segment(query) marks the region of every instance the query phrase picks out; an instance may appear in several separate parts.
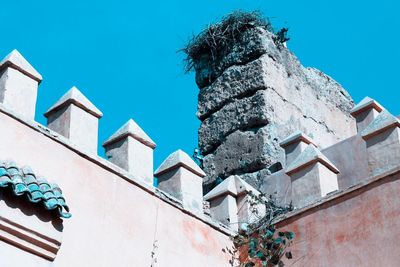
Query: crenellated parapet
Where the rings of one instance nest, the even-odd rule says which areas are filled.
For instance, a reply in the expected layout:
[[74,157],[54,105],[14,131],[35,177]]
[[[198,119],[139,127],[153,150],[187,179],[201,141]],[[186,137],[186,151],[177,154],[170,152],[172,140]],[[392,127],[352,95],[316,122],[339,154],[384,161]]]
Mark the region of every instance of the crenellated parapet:
[[383,110],[361,133],[362,138],[365,140],[367,148],[368,162],[368,168],[371,176],[375,176],[386,172],[400,165],[399,163],[400,155],[400,120],[386,110]]
[[96,107],[83,95],[79,89],[74,86],[66,93],[44,114],[47,118],[47,126],[52,130],[60,134],[69,139],[72,143],[76,144],[79,148],[87,150],[93,153],[97,153],[98,133],[98,121],[103,115],[101,111]]
[[[398,166],[398,154],[400,157],[400,143],[399,120],[373,99],[366,97],[349,111],[354,118],[357,126],[357,133],[344,139],[340,136],[337,143],[328,142],[325,135],[315,134],[314,130],[319,131],[317,126],[309,125],[307,121],[292,123],[294,117],[293,113],[288,121],[284,122],[285,105],[272,101],[279,87],[270,88],[268,75],[260,73],[260,83],[266,83],[255,90],[248,82],[239,87],[239,80],[232,84],[229,90],[219,83],[223,77],[240,78],[229,68],[216,78],[214,82],[201,89],[200,95],[199,116],[203,121],[199,131],[203,151],[213,150],[217,142],[222,142],[214,152],[205,156],[204,160],[205,172],[184,152],[179,150],[173,153],[154,171],[153,166],[153,154],[156,144],[134,120],[130,119],[105,141],[103,145],[108,162],[139,185],[154,191],[154,175],[157,179],[157,188],[181,204],[183,208],[189,212],[208,217],[203,208],[210,204],[208,216],[235,231],[242,220],[249,221],[251,216],[247,208],[238,209],[238,205],[247,203],[248,192],[261,192],[267,194],[276,194],[281,204],[293,203],[295,207],[301,208],[343,189],[351,186],[369,177],[378,175]],[[63,95],[45,114],[48,121],[46,131],[51,131],[60,136],[78,151],[97,157],[98,123],[103,114],[75,85]],[[33,120],[35,114],[36,90],[43,77],[15,50],[1,62],[0,90],[3,94],[3,108],[11,112],[23,120]],[[222,146],[237,159],[224,167],[223,176],[229,176],[223,182],[214,188],[203,197],[203,184],[209,182],[211,166],[218,173],[218,154]],[[251,168],[252,162],[265,166],[259,155],[269,160],[275,158],[273,151],[283,150],[283,155],[279,165],[274,170],[270,168],[259,170]],[[259,59],[237,68],[251,68],[241,74],[246,75],[269,66],[266,59],[262,54]],[[245,180],[259,181],[260,188],[253,187]],[[346,129],[352,125],[344,115]],[[224,154],[224,164],[231,160],[229,156]],[[239,172],[239,175],[229,175],[231,171]],[[288,123],[286,127],[279,126],[281,122]],[[256,172],[242,173],[239,169]],[[21,100],[28,104],[19,107]],[[273,143],[265,142],[273,137]],[[263,126],[257,126],[264,119]],[[248,131],[246,127],[256,127]],[[246,90],[252,93],[247,97]],[[244,149],[250,152],[239,152]],[[19,94],[19,98],[13,98]]]
[[[98,131],[99,119],[104,115],[77,87],[73,86],[43,114],[47,119],[47,128],[33,121],[35,116],[37,90],[42,77],[23,57],[18,51],[14,50],[0,62],[0,101],[4,109],[18,119],[36,127],[50,136],[56,138],[58,142],[66,144],[78,152],[90,158],[99,158],[97,154],[98,148]],[[130,119],[123,125],[103,143],[108,165],[113,165],[112,169],[128,180],[149,191],[155,192],[154,183],[154,176],[157,176],[158,188],[176,200],[183,209],[202,217],[204,205],[202,184],[205,173],[184,151],[178,150],[171,154],[154,172],[153,163],[153,154],[156,144],[148,135],[134,120]],[[13,170],[12,166],[5,170],[4,174],[0,180],[0,187],[5,187],[12,184],[15,188],[16,194],[23,194],[27,189],[31,200],[36,201],[36,195],[39,191],[30,192],[27,188],[32,188],[36,185],[40,186],[40,182],[24,183],[25,176],[19,176],[19,171],[14,175],[5,175]],[[51,190],[55,189],[54,194],[59,193],[57,186],[53,188],[49,185]],[[29,172],[26,177],[32,177]],[[42,182],[43,186],[48,183]],[[63,215],[68,216],[66,211]],[[20,179],[16,179],[17,175]]]
[[42,80],[42,76],[32,66],[17,50],[13,50],[10,54],[5,57],[0,63],[0,102],[5,108],[18,114],[24,118],[30,120],[34,120],[35,114],[37,94],[38,87]]
[[[8,247],[16,255],[22,255],[24,260],[33,258],[42,266],[74,261],[73,257],[60,256],[59,249],[64,248],[63,255],[79,248],[73,255],[80,254],[78,265],[90,265],[97,250],[104,251],[98,244],[107,248],[107,254],[110,248],[121,250],[114,243],[123,240],[128,244],[142,242],[140,254],[144,255],[153,244],[147,233],[158,227],[162,243],[171,246],[171,242],[165,235],[166,222],[174,221],[176,225],[172,226],[186,245],[193,241],[192,235],[201,236],[205,234],[227,247],[232,243],[228,236],[234,232],[210,216],[203,194],[203,179],[205,174],[189,155],[181,150],[172,153],[154,172],[153,163],[153,153],[157,143],[131,118],[104,142],[105,158],[98,156],[98,126],[102,113],[75,85],[46,111],[47,127],[34,121],[38,86],[42,78],[16,50],[1,62],[0,83],[0,121],[2,126],[0,151],[4,158],[11,158],[20,164],[31,166],[44,176],[53,178],[51,183],[37,175],[29,168],[21,168],[11,162],[0,162],[0,252],[2,263],[8,266],[12,259],[4,260]],[[118,266],[124,266],[124,260],[114,259],[112,264],[101,262],[108,266],[119,262]],[[218,261],[225,267],[225,255],[220,255]],[[141,266],[147,264],[142,258],[133,265]],[[203,258],[203,254],[191,249],[194,256]],[[214,260],[206,260],[210,266],[214,264]],[[105,234],[104,229],[111,231],[112,235]],[[157,179],[158,186],[154,185],[154,175]],[[69,213],[70,206],[74,216]]]
[[[290,137],[292,146],[297,147],[297,155],[289,163],[285,168],[285,172],[291,179],[291,201],[295,207],[302,207],[307,205],[318,199],[338,190],[338,184],[337,175],[339,171],[335,165],[313,144],[310,139],[303,134],[297,134]],[[286,149],[286,155],[296,153]],[[286,145],[287,141],[283,143]]]
[[119,129],[102,144],[106,151],[106,156],[109,161],[124,169],[145,183],[151,186],[153,185],[153,151],[157,145],[155,143],[132,118]]
[[168,193],[179,200],[182,201],[183,207],[196,213],[203,213],[203,190],[202,186],[203,182],[203,178],[205,175],[204,171],[190,158],[190,156],[181,150],[177,150],[168,156],[155,171],[154,175],[158,180],[158,188]]
[[[210,203],[210,211],[211,217],[225,225],[234,231],[238,231],[241,226],[254,222],[259,217],[256,217],[252,210],[253,208],[250,198],[250,194],[259,195],[259,191],[247,183],[238,176],[230,176],[205,195],[204,199]],[[263,210],[260,204],[259,212],[258,216],[262,216]]]
[[374,99],[366,97],[350,111],[356,120],[358,133],[328,147],[321,147],[317,145],[318,141],[311,138],[302,132],[297,131],[282,140],[279,145],[284,149],[286,164],[281,171],[271,174],[266,173],[260,177],[261,181],[260,191],[268,195],[276,193],[281,204],[293,203],[296,208],[301,208],[322,200],[327,196],[344,190],[400,167],[400,136],[399,131],[400,123],[399,119],[388,111]]

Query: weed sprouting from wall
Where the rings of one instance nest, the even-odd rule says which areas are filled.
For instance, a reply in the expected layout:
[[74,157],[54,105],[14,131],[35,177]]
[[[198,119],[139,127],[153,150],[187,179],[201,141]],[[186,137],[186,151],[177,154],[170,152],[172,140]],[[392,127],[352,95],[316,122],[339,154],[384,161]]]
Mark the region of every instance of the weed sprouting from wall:
[[193,152],[192,159],[193,157],[193,159],[200,168],[202,169],[204,168],[203,165],[204,157],[201,152],[199,148],[195,148]]
[[[293,210],[293,206],[291,204],[283,207],[276,204],[275,198],[271,196],[267,197],[263,194],[256,195],[250,192],[249,193],[249,200],[252,213],[258,218],[254,222],[245,226],[240,229],[238,234],[233,239],[234,243],[239,251],[243,252],[246,256],[241,266],[246,267],[254,266],[258,263],[264,266],[283,266],[282,258],[285,257],[291,259],[293,254],[287,250],[295,236],[293,232],[285,231],[281,232],[277,232],[273,221],[279,216]],[[266,210],[261,215],[259,212],[260,210]],[[259,209],[261,204],[263,209]]]

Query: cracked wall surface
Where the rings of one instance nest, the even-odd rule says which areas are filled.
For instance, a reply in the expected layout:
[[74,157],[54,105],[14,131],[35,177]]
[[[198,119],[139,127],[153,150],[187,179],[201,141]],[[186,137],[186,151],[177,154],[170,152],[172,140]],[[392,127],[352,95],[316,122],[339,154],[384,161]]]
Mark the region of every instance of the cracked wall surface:
[[327,75],[316,69],[303,67],[298,59],[283,45],[276,45],[273,39],[273,34],[261,28],[253,28],[247,30],[231,49],[229,53],[211,70],[198,63],[196,70],[196,81],[200,89],[198,100],[198,118],[202,121],[199,131],[199,147],[204,157],[204,169],[206,173],[205,188],[211,188],[218,176],[223,179],[236,173],[253,185],[257,185],[259,180],[268,173],[278,170],[280,165],[284,166],[284,152],[279,146],[280,141],[295,131],[300,130],[312,137],[321,149],[356,134],[355,120],[350,116],[349,111],[353,106],[353,100],[343,87]]

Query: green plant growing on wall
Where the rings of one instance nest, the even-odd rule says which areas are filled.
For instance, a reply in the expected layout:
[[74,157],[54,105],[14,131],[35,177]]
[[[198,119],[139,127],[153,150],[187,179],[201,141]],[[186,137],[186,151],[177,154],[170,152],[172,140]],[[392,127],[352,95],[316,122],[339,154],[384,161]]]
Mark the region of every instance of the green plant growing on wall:
[[285,43],[291,39],[288,36],[288,28],[283,28],[281,29],[275,33],[274,40],[275,44],[278,46],[279,46]]
[[195,148],[192,156],[193,159],[200,168],[203,169],[203,165],[204,157],[201,153],[200,149],[199,148]]
[[[286,231],[276,231],[274,220],[279,216],[293,210],[293,206],[291,204],[283,207],[276,204],[276,199],[271,196],[267,197],[263,194],[256,195],[250,192],[249,195],[249,200],[252,214],[257,218],[253,223],[247,224],[242,226],[238,233],[233,239],[236,246],[239,251],[247,250],[247,256],[241,266],[246,267],[254,266],[259,263],[263,266],[283,266],[282,258],[285,257],[289,259],[292,259],[292,254],[288,249],[295,236],[294,232]],[[265,213],[260,214],[260,207],[265,209]]]

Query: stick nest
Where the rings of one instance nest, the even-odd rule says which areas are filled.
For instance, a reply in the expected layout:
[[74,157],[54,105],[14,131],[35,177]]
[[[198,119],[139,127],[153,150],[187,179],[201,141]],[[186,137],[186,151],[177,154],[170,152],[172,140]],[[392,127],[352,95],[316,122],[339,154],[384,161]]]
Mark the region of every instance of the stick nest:
[[208,60],[208,66],[211,67],[222,58],[227,55],[231,47],[237,43],[240,39],[240,37],[246,30],[257,27],[263,28],[266,30],[273,32],[273,28],[269,20],[264,17],[260,11],[249,12],[237,11],[222,18],[220,22],[210,25],[199,34],[192,37],[182,50],[186,54],[185,63],[185,71],[188,72],[195,70],[196,63],[205,58]]

